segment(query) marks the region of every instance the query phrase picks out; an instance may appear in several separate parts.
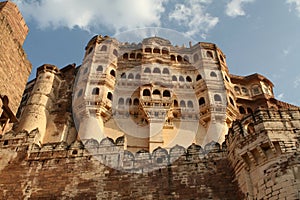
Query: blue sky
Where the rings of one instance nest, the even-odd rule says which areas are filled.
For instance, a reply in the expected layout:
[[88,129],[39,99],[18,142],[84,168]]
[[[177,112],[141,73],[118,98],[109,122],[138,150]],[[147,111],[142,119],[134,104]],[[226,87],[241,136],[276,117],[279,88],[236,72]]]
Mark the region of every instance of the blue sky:
[[24,45],[25,50],[34,68],[31,79],[35,77],[35,69],[46,62],[61,67],[71,63],[80,64],[83,58],[85,45],[96,34],[112,36],[119,33],[137,28],[150,27],[158,27],[170,29],[184,33],[195,41],[214,42],[226,55],[230,73],[240,75],[248,75],[254,73],[260,73],[269,78],[274,84],[275,96],[279,99],[293,104],[300,105],[300,55],[298,49],[300,45],[300,0],[168,0],[36,0],[15,0],[29,27],[30,31]]

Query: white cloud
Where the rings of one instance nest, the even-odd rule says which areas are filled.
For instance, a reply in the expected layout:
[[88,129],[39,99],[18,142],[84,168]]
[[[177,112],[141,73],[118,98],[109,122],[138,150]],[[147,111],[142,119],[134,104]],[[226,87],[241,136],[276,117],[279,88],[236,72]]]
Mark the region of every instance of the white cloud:
[[256,0],[232,0],[228,3],[227,3],[225,12],[228,16],[232,17],[243,16],[246,14],[243,8],[243,6],[244,4],[253,2]]
[[[290,5],[291,6],[295,6],[296,11],[298,12],[298,16],[300,17],[300,0],[286,0],[286,3]],[[291,12],[291,9],[290,10]]]
[[164,8],[163,3],[168,0],[91,0],[87,1],[77,0],[34,0],[30,1],[18,0],[13,1],[17,4],[25,18],[31,20],[36,21],[40,29],[51,28],[56,29],[54,28],[64,27],[73,28],[77,26],[82,29],[89,30],[92,28],[97,28],[104,26],[115,32],[132,28],[148,26],[159,26],[161,21],[160,20],[161,13],[164,13]]
[[278,100],[283,100],[284,96],[284,93],[280,93],[277,97]]
[[298,76],[294,81],[294,88],[298,88],[300,85],[300,76]]
[[185,4],[181,3],[179,3],[175,4],[175,9],[171,12],[169,14],[169,20],[177,22],[180,25],[188,29],[187,30],[186,34],[191,36],[197,34],[197,33],[201,35],[201,37],[205,38],[208,31],[215,27],[219,20],[217,17],[212,16],[208,13],[206,11],[206,7],[213,2],[211,1],[213,0],[192,0],[188,1],[185,1]]

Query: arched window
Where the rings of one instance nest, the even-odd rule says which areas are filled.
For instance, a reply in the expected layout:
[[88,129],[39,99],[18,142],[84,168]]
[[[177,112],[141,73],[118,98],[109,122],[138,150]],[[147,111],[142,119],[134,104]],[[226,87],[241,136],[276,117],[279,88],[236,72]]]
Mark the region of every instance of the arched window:
[[107,51],[107,46],[105,45],[103,45],[100,50],[101,51]]
[[207,57],[209,58],[213,58],[213,52],[211,51],[207,51],[206,54]]
[[83,91],[83,89],[80,89],[77,95],[77,97],[80,97],[82,95]]
[[243,93],[247,95],[249,94],[248,89],[244,87],[240,88],[242,89],[242,93]]
[[163,97],[171,97],[170,91],[168,90],[164,90],[163,93]]
[[219,102],[223,101],[221,100],[221,96],[217,94],[215,94],[214,97],[214,101]]
[[163,48],[162,50],[162,54],[169,54],[169,52],[167,48]]
[[111,76],[115,77],[115,70],[111,70],[110,73]]
[[186,79],[187,82],[192,82],[192,80],[190,76],[187,76]]
[[253,87],[252,85],[252,91],[254,95],[260,94],[261,92],[259,91],[261,91],[259,86],[258,85],[254,85]]
[[113,55],[118,56],[118,52],[115,48],[113,51]]
[[127,98],[125,103],[127,104],[125,105],[131,105],[132,103],[132,102],[131,98]]
[[85,68],[83,74],[86,74],[88,72],[88,68]]
[[174,107],[178,107],[178,102],[179,101],[175,100],[174,100],[173,104],[174,102]]
[[112,101],[113,100],[113,96],[111,92],[108,92],[107,96],[107,100],[108,99]]
[[174,74],[172,77],[172,81],[177,81],[177,78]]
[[151,72],[150,68],[146,67],[148,68],[145,68],[144,73],[151,73]]
[[199,58],[198,54],[194,54],[193,58],[194,62],[196,62],[200,59]]
[[118,105],[124,105],[124,99],[123,98],[119,98],[118,103]]
[[240,94],[240,88],[238,86],[234,86],[234,90],[239,94]]
[[141,78],[140,74],[136,74],[135,79],[140,79]]
[[183,100],[181,100],[180,103],[180,107],[186,107],[185,101]]
[[121,79],[126,79],[126,73],[122,73],[121,75]]
[[100,89],[96,87],[97,88],[93,88],[92,93],[92,95],[99,95],[100,91]]
[[143,92],[143,96],[150,96],[150,94],[151,94],[149,89],[144,89]]
[[225,75],[225,80],[228,82],[230,82],[228,77]]
[[205,99],[206,98],[202,97],[198,100],[199,106],[205,105]]
[[98,65],[97,69],[95,70],[102,72],[103,70],[103,66],[102,65]]
[[177,57],[177,61],[180,62],[182,62],[182,58],[179,54]]
[[163,70],[163,74],[169,74],[169,69],[168,68],[164,68]]
[[145,48],[145,50],[146,53],[151,53],[152,51],[153,50],[149,47]]
[[142,54],[140,53],[137,54],[137,59],[142,59]]
[[212,77],[217,77],[217,74],[215,72],[211,72],[210,75]]
[[186,54],[184,57],[184,61],[187,62],[189,62],[189,58]]
[[154,53],[160,54],[160,49],[158,48],[154,48],[153,50],[153,54]]
[[239,110],[240,114],[246,114],[246,113],[245,109],[241,106],[239,106]]
[[183,76],[180,76],[179,79],[180,82],[184,82],[184,80]]
[[159,90],[157,90],[157,89],[153,91],[153,95],[160,95],[161,94]]
[[127,61],[128,57],[128,53],[124,53],[123,55],[123,59],[126,59]]
[[160,69],[156,67],[155,69],[154,67],[153,73],[159,73],[160,74],[161,73]]
[[176,59],[175,55],[171,55],[171,61],[175,61]]
[[202,79],[202,77],[199,73],[196,78],[196,81],[198,81]]
[[193,102],[189,100],[188,102],[188,106],[189,108],[193,108]]
[[128,76],[128,79],[134,79],[134,76],[131,72]]
[[248,107],[247,109],[247,113],[252,114],[253,112],[253,110],[252,109]]
[[220,55],[220,59],[223,63],[224,61],[224,59],[222,55]]
[[135,98],[133,102],[133,105],[137,105],[135,106],[139,105],[139,99],[137,98]]
[[235,106],[233,99],[230,97],[229,98],[230,104],[234,106]]
[[135,59],[135,53],[131,53],[130,56],[131,59]]

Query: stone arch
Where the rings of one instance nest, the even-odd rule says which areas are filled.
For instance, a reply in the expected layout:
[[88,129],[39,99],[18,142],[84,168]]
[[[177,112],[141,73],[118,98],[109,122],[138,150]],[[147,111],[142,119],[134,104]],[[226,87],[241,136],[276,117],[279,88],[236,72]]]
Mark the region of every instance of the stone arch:
[[118,55],[118,52],[115,48],[113,51],[113,56],[114,54],[117,58]]
[[174,74],[172,77],[172,81],[177,81],[177,78]]
[[110,92],[108,92],[107,95],[107,99],[111,100],[112,102],[113,98],[113,94]]
[[103,66],[102,65],[98,65],[97,69],[95,70],[98,71],[103,72]]
[[199,106],[201,106],[205,105],[205,99],[206,98],[202,97],[198,100]]
[[101,46],[100,52],[101,51],[107,51],[107,47],[108,46],[105,45]]
[[219,94],[215,94],[214,97],[214,101],[217,102],[222,102],[221,96]]
[[196,81],[198,81],[202,79],[202,77],[199,73],[196,78]]
[[153,73],[157,73],[160,74],[161,72],[161,71],[157,66],[155,69],[154,67]]
[[187,76],[186,79],[187,82],[192,82],[192,80],[190,76]]
[[128,56],[132,59],[135,59],[136,55],[135,53],[130,53],[130,56]]
[[148,89],[144,89],[143,92],[143,96],[151,96],[150,90]]
[[100,93],[100,89],[98,87],[94,87],[96,88],[93,88],[92,93],[92,95],[99,95]]
[[148,68],[145,68],[144,73],[151,73],[151,72],[150,68],[146,67]]
[[162,73],[165,74],[169,74],[170,73],[168,68],[164,68]]
[[126,59],[127,60],[129,56],[128,57],[128,53],[124,53],[123,55],[123,59]]
[[217,77],[217,75],[213,70],[210,74],[211,77]]

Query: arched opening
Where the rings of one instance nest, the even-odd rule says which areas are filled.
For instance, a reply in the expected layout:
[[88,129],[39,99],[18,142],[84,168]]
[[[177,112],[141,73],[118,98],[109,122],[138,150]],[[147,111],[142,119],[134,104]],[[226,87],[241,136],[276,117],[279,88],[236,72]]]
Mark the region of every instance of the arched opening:
[[86,74],[88,72],[88,68],[85,68],[83,74]]
[[132,103],[132,102],[131,98],[127,98],[125,103],[127,104],[125,105],[131,105]]
[[172,77],[172,81],[177,81],[177,78],[174,74]]
[[153,54],[154,53],[160,54],[160,49],[158,48],[154,48],[153,50]]
[[157,89],[156,88],[153,92],[153,95],[161,95],[160,91]]
[[104,71],[103,70],[103,66],[102,65],[98,65],[97,69],[96,70],[100,72]]
[[242,114],[246,114],[246,112],[244,108],[245,107],[239,106],[239,113]]
[[156,67],[155,69],[154,67],[153,73],[156,73],[160,74],[161,73],[160,69]]
[[128,76],[128,79],[134,79],[134,76],[131,72]]
[[137,59],[142,59],[142,54],[140,53],[137,54]]
[[110,73],[111,76],[115,77],[115,70],[111,70]]
[[98,88],[93,88],[92,93],[92,95],[99,95],[100,91],[100,89]]
[[202,77],[199,73],[196,78],[196,81],[198,81],[202,79]]
[[138,104],[139,106],[139,99],[137,98],[135,98],[133,102],[133,105],[137,106]]
[[194,62],[196,62],[200,59],[199,58],[198,54],[194,54],[193,58]]
[[205,99],[206,98],[202,97],[198,100],[199,106],[205,105]]
[[174,100],[173,105],[174,103],[174,107],[178,107],[178,101],[176,100]]
[[249,93],[248,89],[244,87],[240,88],[242,89],[242,93],[246,95],[250,94]]
[[182,58],[179,54],[177,57],[177,61],[180,62],[182,62]]
[[80,89],[77,95],[77,97],[78,97],[82,96],[83,90],[84,89]]
[[217,77],[217,74],[215,72],[211,72],[210,75],[212,77]]
[[126,79],[126,73],[122,73],[121,75],[121,79]]
[[114,54],[117,58],[118,55],[118,52],[115,48],[113,51],[113,56]]
[[146,67],[148,68],[145,68],[144,73],[151,73],[151,72],[150,68]]
[[235,106],[233,99],[230,97],[229,98],[230,104],[234,106]]
[[162,50],[162,54],[167,55],[165,54],[169,54],[169,52],[167,48],[163,48]]
[[149,89],[144,89],[143,92],[143,96],[150,96],[151,94]]
[[255,132],[254,124],[252,123],[251,123],[247,125],[247,130],[248,134],[254,134]]
[[192,82],[192,80],[190,76],[187,76],[186,79],[187,82]]
[[252,109],[248,107],[247,109],[247,113],[252,114],[253,112],[253,110]]
[[206,54],[207,57],[209,58],[213,58],[213,52],[211,51],[207,51]]
[[141,78],[140,74],[136,74],[135,79],[140,79]]
[[107,96],[107,100],[108,99],[112,101],[113,100],[113,96],[111,92],[108,92]]
[[184,82],[184,80],[183,76],[180,76],[179,79],[180,82]]
[[123,55],[123,59],[126,59],[127,61],[128,57],[128,53],[124,53]]
[[171,97],[170,91],[168,90],[164,90],[163,93],[163,97]]
[[124,98],[119,98],[118,103],[118,105],[124,105]]
[[101,51],[107,51],[107,46],[105,45],[103,45],[100,50]]
[[223,101],[221,100],[221,96],[219,94],[215,94],[214,97],[214,101],[219,102]]
[[152,51],[153,50],[149,47],[145,48],[145,50],[146,53],[151,53]]
[[169,74],[169,69],[168,68],[164,68],[163,70],[163,74]]
[[171,61],[176,61],[176,59],[175,55],[171,55]]
[[236,93],[240,94],[240,88],[238,86],[234,86],[234,89]]
[[131,59],[135,59],[135,53],[130,53],[130,57]]
[[180,107],[186,107],[186,104],[184,100],[181,100],[180,103]]
[[193,103],[190,99],[188,102],[188,106],[189,108],[193,108]]

